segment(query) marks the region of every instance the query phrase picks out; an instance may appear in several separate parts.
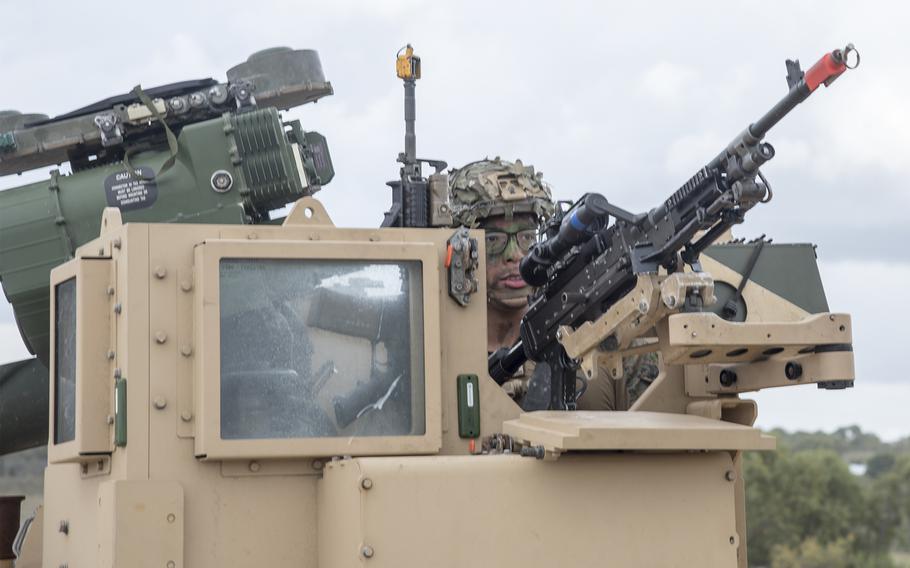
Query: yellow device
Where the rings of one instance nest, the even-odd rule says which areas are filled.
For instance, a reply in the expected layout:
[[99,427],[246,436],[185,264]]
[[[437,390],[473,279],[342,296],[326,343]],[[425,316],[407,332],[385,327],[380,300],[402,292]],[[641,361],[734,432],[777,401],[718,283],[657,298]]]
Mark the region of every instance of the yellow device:
[[413,50],[412,45],[408,44],[398,52],[396,63],[396,71],[399,78],[406,80],[415,80],[420,78],[421,74],[420,58],[413,54]]

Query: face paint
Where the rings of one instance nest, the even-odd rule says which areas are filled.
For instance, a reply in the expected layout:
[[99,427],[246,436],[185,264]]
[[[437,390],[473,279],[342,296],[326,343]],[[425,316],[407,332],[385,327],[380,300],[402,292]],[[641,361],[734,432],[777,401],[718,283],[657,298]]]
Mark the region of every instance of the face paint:
[[519,214],[508,220],[504,217],[493,217],[485,220],[483,228],[495,237],[487,240],[488,244],[505,246],[497,255],[488,248],[487,261],[487,286],[488,300],[491,306],[505,310],[525,309],[527,305],[527,296],[532,289],[520,278],[518,267],[521,260],[526,253],[521,244],[520,239],[527,245],[529,235],[524,232],[533,233],[536,241],[537,227],[534,216],[527,214]]

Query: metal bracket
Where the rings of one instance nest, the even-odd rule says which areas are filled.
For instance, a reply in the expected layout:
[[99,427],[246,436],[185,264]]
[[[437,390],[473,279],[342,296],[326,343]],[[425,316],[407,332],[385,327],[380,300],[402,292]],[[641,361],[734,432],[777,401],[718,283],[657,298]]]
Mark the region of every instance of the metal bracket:
[[476,239],[471,237],[467,228],[459,228],[447,241],[445,264],[448,275],[448,288],[449,294],[460,306],[467,306],[471,297],[478,289],[478,284],[476,272],[479,262],[478,244]]
[[569,357],[580,360],[581,368],[588,377],[592,377],[597,369],[597,359],[601,351],[617,352],[629,348],[633,340],[645,333],[666,315],[677,312],[683,305],[690,290],[698,290],[707,305],[714,302],[714,281],[707,273],[684,273],[680,272],[664,277],[653,274],[639,274],[637,286],[596,320],[584,323],[574,330],[567,326],[560,327],[558,337]]
[[100,133],[102,145],[105,147],[115,146],[123,143],[123,133],[120,124],[120,119],[114,112],[107,112],[99,114],[94,117],[94,123],[98,128]]

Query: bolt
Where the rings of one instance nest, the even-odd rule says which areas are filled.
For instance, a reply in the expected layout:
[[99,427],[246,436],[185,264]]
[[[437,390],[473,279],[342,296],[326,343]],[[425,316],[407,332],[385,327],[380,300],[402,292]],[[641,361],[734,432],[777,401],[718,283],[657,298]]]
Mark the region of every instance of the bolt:
[[176,564],[175,561],[171,560],[169,560],[166,565],[167,568],[176,568]]
[[785,375],[787,379],[793,381],[797,380],[801,377],[803,373],[803,369],[801,364],[797,362],[792,361],[785,364]]
[[116,303],[113,308],[114,313],[119,314],[122,312],[122,304],[120,303]]
[[115,237],[112,242],[114,248],[119,249],[121,248],[122,242],[120,238],[121,237]]
[[366,558],[372,558],[374,555],[374,551],[372,547],[367,545],[363,546],[361,551],[363,556]]
[[692,333],[691,331],[691,337],[695,338],[696,336],[697,338],[697,334],[694,330]]
[[113,360],[115,357],[115,353],[113,350],[109,350],[107,354],[108,361],[109,360]]
[[69,531],[69,524],[67,520],[61,520],[59,523],[58,530],[60,533],[68,535]]
[[181,346],[180,351],[181,355],[187,357],[191,355],[193,351],[192,352],[192,348],[189,344],[185,344]]
[[368,490],[372,488],[373,487],[373,483],[371,479],[369,478],[363,478],[361,482],[361,486],[364,490]]
[[738,378],[736,373],[734,371],[727,369],[723,369],[720,373],[719,381],[721,385],[725,387],[729,387],[736,383]]
[[674,308],[677,302],[677,298],[674,296],[669,296],[666,303],[669,308]]
[[155,274],[156,278],[160,279],[164,279],[165,278],[167,274],[167,270],[166,268],[162,266],[158,266],[155,270]]
[[115,368],[113,371],[113,377],[116,379],[120,379],[122,375],[122,372],[120,368]]
[[724,477],[728,482],[732,482],[736,480],[736,474],[734,470],[727,470],[724,475]]
[[167,400],[163,397],[156,397],[153,402],[154,407],[159,410],[163,410],[167,405]]
[[171,513],[172,514],[168,514],[166,518],[168,523],[174,523],[176,519],[176,517],[175,515]]
[[249,462],[249,470],[254,473],[260,471],[261,467],[261,464],[257,461],[254,460]]
[[319,471],[323,469],[324,467],[324,463],[320,460],[313,460],[311,464],[311,467],[315,470]]
[[191,421],[193,416],[191,412],[187,411],[183,411],[180,416],[182,421],[187,422]]
[[646,300],[642,300],[639,304],[638,308],[640,312],[640,313],[645,314],[648,312],[649,308],[649,304]]
[[114,287],[110,286],[108,288],[107,286],[106,292],[108,296],[113,296],[115,292],[115,291]]
[[193,287],[191,282],[187,280],[185,280],[181,282],[180,287],[182,291],[187,292],[191,291]]
[[157,331],[155,335],[155,339],[158,344],[163,344],[165,343],[167,339],[167,335],[164,331],[160,330],[158,331]]
[[113,415],[107,415],[106,419],[106,423],[109,425],[113,425],[115,419]]

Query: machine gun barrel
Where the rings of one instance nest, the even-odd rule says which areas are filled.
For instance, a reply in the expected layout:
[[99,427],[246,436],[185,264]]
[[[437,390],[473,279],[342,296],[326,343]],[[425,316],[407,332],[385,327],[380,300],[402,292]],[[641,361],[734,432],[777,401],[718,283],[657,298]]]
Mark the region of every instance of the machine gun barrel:
[[[787,61],[789,92],[769,110],[749,126],[715,157],[661,204],[646,215],[618,217],[615,224],[592,233],[588,227],[594,219],[614,211],[602,196],[587,195],[569,210],[556,235],[534,247],[521,264],[521,273],[526,282],[539,288],[532,297],[530,306],[521,323],[521,338],[510,350],[502,349],[489,356],[488,365],[490,376],[501,384],[528,359],[560,367],[553,370],[552,404],[564,408],[574,408],[574,388],[565,367],[558,338],[560,326],[575,326],[600,316],[633,287],[638,273],[655,272],[662,266],[671,272],[679,270],[678,259],[695,266],[701,252],[734,224],[742,222],[745,212],[766,199],[769,189],[758,168],[775,156],[773,146],[762,141],[767,132],[822,84],[829,85],[845,71],[859,65],[859,55],[851,43],[844,48],[827,53],[804,74],[796,61]],[[563,392],[567,400],[557,400]],[[693,242],[701,230],[703,235]]]

